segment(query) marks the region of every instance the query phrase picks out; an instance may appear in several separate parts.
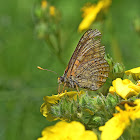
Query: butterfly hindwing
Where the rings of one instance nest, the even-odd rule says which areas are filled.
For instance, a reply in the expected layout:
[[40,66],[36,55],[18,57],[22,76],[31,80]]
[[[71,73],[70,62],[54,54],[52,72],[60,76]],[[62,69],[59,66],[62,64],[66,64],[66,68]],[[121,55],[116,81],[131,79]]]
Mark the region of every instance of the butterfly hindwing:
[[89,61],[85,63],[86,62],[81,63],[77,68],[75,72],[75,76],[76,75],[74,80],[76,81],[79,86],[80,87],[87,88],[92,90],[96,90],[105,83],[106,80],[108,76],[109,70],[109,66],[105,59],[101,58],[96,58],[98,59],[92,59]]

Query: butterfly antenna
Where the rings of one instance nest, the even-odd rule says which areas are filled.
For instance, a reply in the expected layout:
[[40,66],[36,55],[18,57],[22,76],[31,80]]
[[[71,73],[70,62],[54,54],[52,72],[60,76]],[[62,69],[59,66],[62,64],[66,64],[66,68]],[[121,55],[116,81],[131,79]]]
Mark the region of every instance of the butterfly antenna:
[[37,66],[38,69],[42,70],[46,70],[54,73],[58,75],[59,76],[56,72],[51,70],[45,69],[41,68],[43,67]]

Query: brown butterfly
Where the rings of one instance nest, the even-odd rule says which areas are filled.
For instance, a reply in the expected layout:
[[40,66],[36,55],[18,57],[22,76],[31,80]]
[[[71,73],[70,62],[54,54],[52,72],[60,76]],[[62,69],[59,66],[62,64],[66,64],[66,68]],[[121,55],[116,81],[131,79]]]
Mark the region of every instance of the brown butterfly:
[[79,92],[78,87],[87,89],[92,90],[94,91],[98,89],[105,83],[109,73],[109,66],[107,62],[104,58],[105,52],[105,46],[101,46],[100,39],[101,41],[101,34],[96,28],[95,30],[89,29],[89,30],[85,32],[83,36],[81,38],[65,70],[63,76],[60,76],[58,79],[59,86],[60,84],[64,84],[64,85],[63,89],[66,86],[72,88],[77,88],[77,89]]

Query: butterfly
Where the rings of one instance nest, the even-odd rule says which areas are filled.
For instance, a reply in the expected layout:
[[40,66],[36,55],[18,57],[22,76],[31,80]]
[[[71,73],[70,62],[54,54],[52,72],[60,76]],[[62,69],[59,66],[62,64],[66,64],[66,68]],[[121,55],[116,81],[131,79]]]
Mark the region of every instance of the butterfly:
[[60,86],[60,84],[64,84],[64,85],[63,89],[66,86],[72,88],[77,88],[77,89],[79,92],[78,87],[87,89],[92,90],[94,91],[98,89],[105,83],[109,73],[110,69],[109,70],[109,65],[105,59],[104,60],[105,50],[105,46],[101,46],[101,42],[100,44],[101,38],[101,34],[96,28],[95,30],[89,29],[84,33],[79,42],[65,70],[63,76],[58,77],[58,82]]

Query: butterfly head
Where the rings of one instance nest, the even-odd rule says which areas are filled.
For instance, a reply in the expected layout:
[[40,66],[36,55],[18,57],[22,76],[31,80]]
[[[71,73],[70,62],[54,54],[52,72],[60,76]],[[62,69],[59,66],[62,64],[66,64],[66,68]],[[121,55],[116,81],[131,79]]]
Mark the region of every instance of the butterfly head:
[[63,84],[64,82],[64,78],[65,77],[61,76],[59,77],[58,78],[58,83]]

